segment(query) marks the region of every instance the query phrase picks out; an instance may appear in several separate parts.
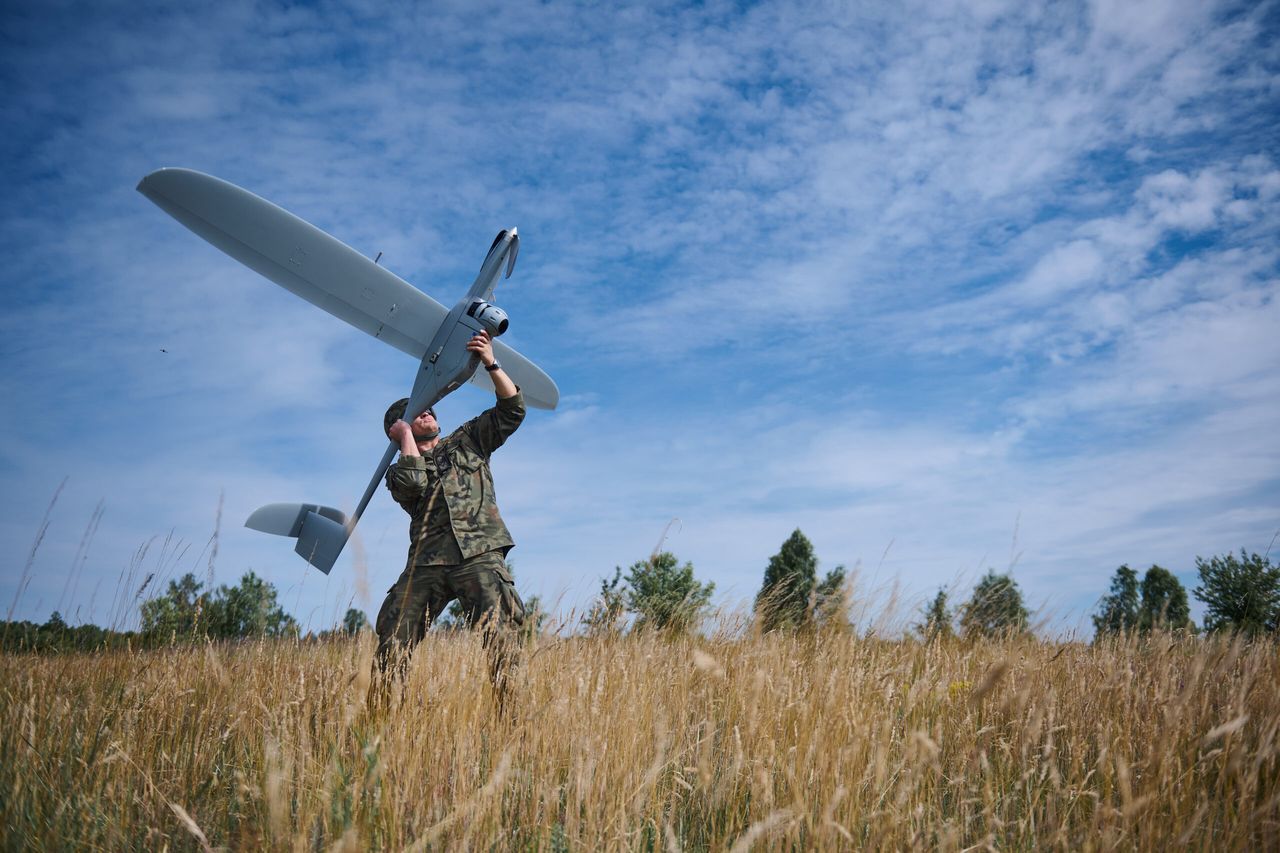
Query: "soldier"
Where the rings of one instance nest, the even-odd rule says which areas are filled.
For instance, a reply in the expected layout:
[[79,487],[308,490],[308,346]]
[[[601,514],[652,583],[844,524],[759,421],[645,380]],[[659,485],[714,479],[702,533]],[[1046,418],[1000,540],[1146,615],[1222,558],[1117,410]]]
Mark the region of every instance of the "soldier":
[[401,446],[401,456],[387,471],[386,483],[394,498],[411,517],[409,554],[405,570],[390,589],[377,617],[378,667],[384,674],[391,665],[402,675],[412,648],[451,600],[459,599],[470,626],[484,631],[484,641],[490,655],[491,677],[500,706],[505,702],[512,672],[518,661],[518,631],[526,612],[505,564],[505,556],[514,543],[498,511],[488,457],[520,426],[526,411],[521,393],[494,357],[489,334],[479,332],[466,347],[478,356],[494,382],[497,404],[442,439],[434,412],[429,408],[410,424],[404,421],[407,398],[392,404],[383,418],[387,436]]

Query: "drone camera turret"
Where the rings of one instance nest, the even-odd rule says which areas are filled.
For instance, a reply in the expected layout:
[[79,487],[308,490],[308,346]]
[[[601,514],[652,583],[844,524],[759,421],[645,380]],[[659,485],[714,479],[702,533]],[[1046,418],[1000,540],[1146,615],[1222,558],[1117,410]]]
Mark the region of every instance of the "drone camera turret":
[[467,309],[466,314],[476,320],[491,336],[496,338],[505,332],[509,325],[509,320],[505,311],[499,307],[483,300],[474,300]]

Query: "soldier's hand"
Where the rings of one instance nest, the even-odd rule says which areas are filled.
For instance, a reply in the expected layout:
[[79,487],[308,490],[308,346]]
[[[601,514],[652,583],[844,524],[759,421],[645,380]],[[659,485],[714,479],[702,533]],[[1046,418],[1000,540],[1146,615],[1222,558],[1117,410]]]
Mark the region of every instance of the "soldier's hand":
[[481,361],[486,367],[492,364],[495,360],[492,350],[491,337],[487,331],[482,331],[475,334],[466,345],[467,350],[478,355]]
[[411,426],[403,420],[397,420],[388,431],[389,438],[398,444],[402,444],[405,437],[411,435]]

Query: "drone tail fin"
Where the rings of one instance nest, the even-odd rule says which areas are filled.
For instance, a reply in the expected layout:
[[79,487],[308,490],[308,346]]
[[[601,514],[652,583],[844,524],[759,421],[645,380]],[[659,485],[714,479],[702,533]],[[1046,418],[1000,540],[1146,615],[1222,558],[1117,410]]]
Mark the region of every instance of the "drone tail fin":
[[331,570],[351,533],[345,514],[334,508],[312,504],[277,503],[264,506],[252,513],[245,523],[246,527],[270,534],[286,536],[297,539],[295,551],[309,563],[327,575]]

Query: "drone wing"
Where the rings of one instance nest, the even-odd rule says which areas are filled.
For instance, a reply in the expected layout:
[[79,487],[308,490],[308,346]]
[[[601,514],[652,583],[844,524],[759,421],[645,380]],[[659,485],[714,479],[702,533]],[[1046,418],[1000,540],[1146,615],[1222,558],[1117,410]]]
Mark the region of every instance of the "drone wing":
[[[438,326],[449,314],[445,307],[400,278],[328,234],[266,200],[226,181],[190,169],[164,168],[145,176],[136,188],[172,217],[220,250],[279,285],[355,327],[420,360]],[[528,405],[552,410],[558,402],[558,389],[544,371],[500,341],[495,341],[495,353],[508,373],[522,389]]]

